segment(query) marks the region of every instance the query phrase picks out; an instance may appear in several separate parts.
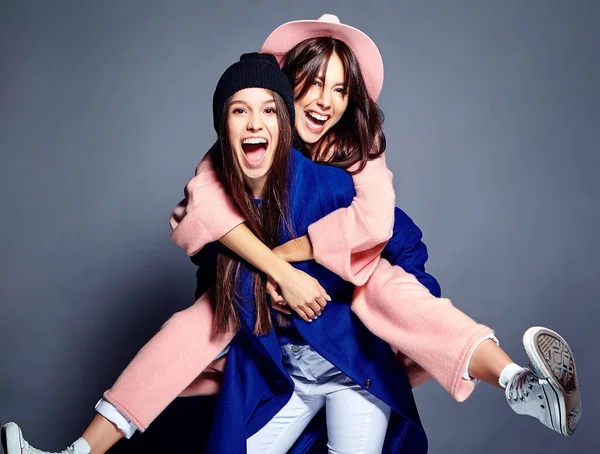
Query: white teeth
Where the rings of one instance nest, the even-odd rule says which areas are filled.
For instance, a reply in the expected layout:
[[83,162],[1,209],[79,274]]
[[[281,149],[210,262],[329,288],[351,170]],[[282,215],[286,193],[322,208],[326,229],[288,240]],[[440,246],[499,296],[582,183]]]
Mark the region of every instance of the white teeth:
[[244,139],[242,143],[245,144],[266,144],[267,142],[267,140],[263,138],[255,137],[250,138]]
[[308,112],[309,115],[318,120],[323,121],[325,121],[330,117],[326,116],[320,115],[314,112]]

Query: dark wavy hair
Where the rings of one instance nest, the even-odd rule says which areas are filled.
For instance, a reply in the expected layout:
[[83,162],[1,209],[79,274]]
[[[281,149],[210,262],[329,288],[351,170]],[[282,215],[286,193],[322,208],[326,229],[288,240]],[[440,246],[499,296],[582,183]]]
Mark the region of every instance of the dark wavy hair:
[[[263,197],[260,207],[251,197],[246,187],[242,170],[229,140],[228,120],[231,98],[226,101],[222,114],[218,141],[209,152],[217,175],[237,210],[253,233],[269,248],[273,248],[280,244],[280,230],[283,225],[291,229],[289,198],[287,187],[288,169],[292,135],[292,127],[288,111],[282,98],[275,92],[268,90],[275,100],[279,129],[279,140],[275,152],[274,159],[265,184]],[[252,274],[254,301],[242,300],[242,296],[237,292],[239,271],[242,264],[241,258],[222,245],[217,256],[216,286],[214,290],[215,319],[215,331],[220,334],[232,328],[237,330],[240,325],[239,310],[243,309],[240,304],[254,304],[256,308],[255,334],[260,335],[268,333],[273,327],[265,288],[267,276],[244,262],[244,266],[248,266]]]
[[[370,160],[374,159],[385,151],[386,143],[382,125],[385,116],[374,100],[369,97],[357,58],[349,47],[342,41],[328,37],[319,37],[305,40],[298,44],[286,54],[282,68],[295,90],[295,100],[299,100],[307,94],[314,80],[318,77],[320,69],[324,64],[326,69],[332,54],[338,55],[344,65],[346,88],[349,99],[348,106],[342,117],[322,138],[310,155],[311,159],[347,170],[359,162],[359,167],[350,173],[359,173]],[[309,150],[296,138],[294,143],[307,155]]]

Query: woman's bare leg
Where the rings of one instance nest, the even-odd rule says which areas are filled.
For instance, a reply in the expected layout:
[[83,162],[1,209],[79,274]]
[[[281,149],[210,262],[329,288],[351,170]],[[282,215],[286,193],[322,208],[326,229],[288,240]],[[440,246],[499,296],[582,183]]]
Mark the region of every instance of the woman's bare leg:
[[118,442],[124,435],[122,431],[118,429],[115,425],[102,416],[97,414],[84,432],[81,437],[87,441],[91,448],[91,454],[102,454],[104,453]]
[[500,376],[505,367],[513,362],[511,358],[491,339],[487,339],[480,343],[474,351],[469,364],[469,375],[473,378],[478,379],[490,384],[501,388],[499,381]]

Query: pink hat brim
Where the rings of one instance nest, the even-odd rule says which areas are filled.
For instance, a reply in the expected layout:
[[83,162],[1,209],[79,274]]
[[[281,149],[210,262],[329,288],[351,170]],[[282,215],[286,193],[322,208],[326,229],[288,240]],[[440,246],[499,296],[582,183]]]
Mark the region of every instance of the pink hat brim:
[[368,94],[373,100],[377,100],[382,90],[384,74],[382,57],[377,47],[370,37],[361,31],[348,25],[316,20],[300,20],[286,23],[278,27],[267,37],[262,46],[260,52],[273,54],[281,65],[286,54],[295,46],[306,39],[320,37],[329,37],[340,40],[347,44],[356,56],[363,76]]

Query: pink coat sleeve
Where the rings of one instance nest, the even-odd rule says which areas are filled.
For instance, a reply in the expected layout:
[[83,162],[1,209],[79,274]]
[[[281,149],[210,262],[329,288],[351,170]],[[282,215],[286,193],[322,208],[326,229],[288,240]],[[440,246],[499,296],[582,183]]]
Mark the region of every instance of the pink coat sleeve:
[[207,244],[218,240],[238,225],[245,221],[238,213],[217,177],[210,158],[207,154],[197,167],[195,176],[190,180],[185,189],[185,197],[174,210],[170,219],[170,224],[172,229],[171,238],[176,244],[184,249],[189,256],[193,256]]
[[315,260],[344,279],[356,285],[363,285],[371,275],[377,265],[381,253],[392,234],[394,218],[395,195],[392,182],[392,172],[387,168],[384,153],[381,156],[368,162],[361,172],[353,175],[356,196],[349,207],[336,210],[308,227],[308,233],[313,247]]

